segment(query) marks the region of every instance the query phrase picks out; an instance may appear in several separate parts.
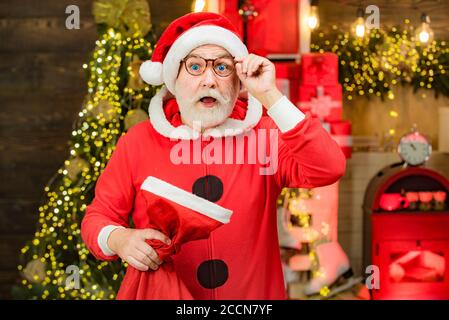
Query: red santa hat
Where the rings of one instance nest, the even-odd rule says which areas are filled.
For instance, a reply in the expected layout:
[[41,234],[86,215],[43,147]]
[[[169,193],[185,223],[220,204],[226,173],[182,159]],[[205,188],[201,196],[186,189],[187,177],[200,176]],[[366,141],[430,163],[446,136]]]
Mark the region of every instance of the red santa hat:
[[140,68],[140,74],[143,80],[149,84],[154,85],[158,85],[165,84],[169,91],[175,94],[175,81],[177,77],[181,60],[185,58],[192,50],[202,45],[211,44],[217,45],[222,47],[235,57],[243,57],[248,54],[248,50],[241,40],[235,27],[227,18],[219,14],[208,12],[198,12],[185,15],[173,21],[162,34],[153,52],[152,59],[143,63]]

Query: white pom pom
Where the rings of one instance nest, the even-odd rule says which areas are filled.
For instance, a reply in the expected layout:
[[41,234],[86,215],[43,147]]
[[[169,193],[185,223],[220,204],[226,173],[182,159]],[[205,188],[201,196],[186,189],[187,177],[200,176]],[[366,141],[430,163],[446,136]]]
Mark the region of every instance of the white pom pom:
[[158,62],[153,62],[149,60],[143,63],[140,67],[139,73],[143,80],[147,83],[151,85],[159,85],[163,84],[162,71],[162,63]]

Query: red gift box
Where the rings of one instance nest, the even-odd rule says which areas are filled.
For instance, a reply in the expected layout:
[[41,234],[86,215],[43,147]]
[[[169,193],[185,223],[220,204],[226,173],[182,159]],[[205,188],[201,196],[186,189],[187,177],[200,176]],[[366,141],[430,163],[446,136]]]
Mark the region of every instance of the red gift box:
[[276,76],[276,84],[278,88],[288,99],[294,103],[297,103],[299,96],[298,88],[299,86],[299,81],[300,65],[296,63],[292,62],[275,62]]
[[328,122],[341,121],[343,112],[342,105],[342,89],[340,84],[332,86],[305,86],[301,85],[299,89],[299,102],[297,104],[301,111],[305,113],[310,111],[312,115],[317,116],[320,120]]
[[[247,45],[249,52],[264,56],[271,54],[297,54],[299,50],[298,0],[253,0],[251,1],[258,15],[253,17],[248,21],[247,28]],[[219,5],[219,9],[220,13],[229,18],[238,29],[243,39],[243,28],[242,17],[238,14],[240,0],[220,0]]]
[[[296,55],[299,50],[299,35],[298,0],[253,0],[250,2],[254,5],[257,15],[247,22],[247,45],[249,52],[264,56],[271,54],[285,54]],[[239,8],[237,0],[220,0],[220,12],[231,20],[238,27],[242,34],[242,17],[237,17]]]
[[337,143],[341,148],[344,154],[347,159],[351,158],[352,154],[352,127],[350,121],[342,120],[344,121],[327,122],[323,122],[323,127],[329,132],[331,136]]
[[326,96],[330,96],[332,100],[342,101],[343,95],[342,91],[342,87],[339,83],[329,86],[306,85],[300,84],[299,89],[299,101],[310,101],[313,97],[317,97],[319,93],[318,90],[319,87],[323,88],[323,95]]
[[239,1],[240,0],[220,0],[219,3],[219,10],[220,14],[221,14],[228,18],[237,29],[238,30],[241,37],[243,38],[243,27],[242,18],[238,11]]
[[329,53],[311,53],[302,55],[301,60],[301,84],[308,85],[317,85],[330,86],[338,84],[338,57],[336,54],[327,52]]

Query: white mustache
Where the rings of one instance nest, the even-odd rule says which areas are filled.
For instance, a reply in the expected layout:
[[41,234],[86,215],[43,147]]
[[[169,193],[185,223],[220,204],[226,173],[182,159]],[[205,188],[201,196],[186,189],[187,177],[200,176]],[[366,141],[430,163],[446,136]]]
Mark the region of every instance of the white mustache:
[[215,99],[220,103],[222,104],[226,104],[229,103],[230,99],[230,97],[226,97],[224,96],[216,90],[214,89],[207,89],[197,95],[197,97],[193,100],[196,102],[205,97],[211,97]]

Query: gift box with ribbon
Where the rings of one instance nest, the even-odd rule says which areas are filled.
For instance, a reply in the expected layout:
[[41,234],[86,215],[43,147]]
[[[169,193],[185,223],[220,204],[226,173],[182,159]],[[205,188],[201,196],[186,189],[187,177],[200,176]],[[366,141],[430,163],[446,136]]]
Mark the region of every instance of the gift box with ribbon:
[[343,97],[342,86],[336,82],[336,84],[327,86],[321,85],[308,85],[300,84],[299,89],[299,101],[310,101],[311,99],[320,95],[325,96],[329,96],[333,100],[342,101]]
[[343,112],[342,107],[342,91],[341,85],[338,84],[333,86],[305,86],[301,85],[299,89],[299,101],[297,104],[301,111],[305,112],[309,112],[313,115],[318,117],[321,121],[330,122],[341,121]]
[[328,52],[324,53],[310,53],[302,55],[301,60],[301,85],[317,85],[330,86],[338,84],[338,56],[333,53]]

